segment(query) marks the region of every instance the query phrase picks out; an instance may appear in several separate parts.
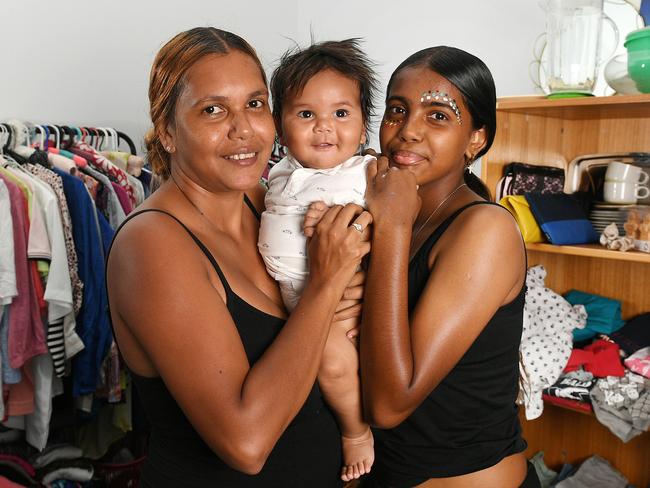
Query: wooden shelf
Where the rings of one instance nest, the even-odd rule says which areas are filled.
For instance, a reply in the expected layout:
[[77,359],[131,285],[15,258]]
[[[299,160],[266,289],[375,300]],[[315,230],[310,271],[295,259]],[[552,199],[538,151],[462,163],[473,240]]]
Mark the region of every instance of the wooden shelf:
[[519,113],[530,115],[541,115],[572,120],[579,119],[590,119],[597,118],[601,119],[616,118],[643,118],[650,117],[650,93],[641,95],[624,95],[559,99],[548,99],[542,96],[512,97],[499,98],[497,105],[497,109],[502,112]]
[[650,254],[638,251],[629,251],[625,252],[609,250],[598,244],[570,245],[572,246],[562,245],[555,245],[543,243],[526,243],[527,250],[541,252],[577,256],[601,258],[650,264]]

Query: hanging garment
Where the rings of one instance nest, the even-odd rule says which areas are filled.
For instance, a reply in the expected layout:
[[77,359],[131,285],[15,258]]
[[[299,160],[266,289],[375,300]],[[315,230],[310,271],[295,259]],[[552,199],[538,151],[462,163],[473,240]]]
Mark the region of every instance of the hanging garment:
[[126,173],[112,163],[106,158],[85,142],[75,142],[72,148],[72,152],[83,157],[91,163],[96,168],[115,180],[126,192],[132,205],[135,204],[135,195],[129,183],[128,178]]
[[16,286],[16,275],[14,249],[13,223],[11,211],[11,202],[8,189],[3,180],[0,180],[0,318],[4,306],[9,305],[18,293]]
[[0,177],[4,182],[10,194],[14,239],[14,252],[18,295],[13,300],[10,306],[11,310],[8,329],[9,356],[9,364],[14,368],[20,368],[28,359],[37,355],[47,353],[44,329],[40,314],[40,308],[34,278],[34,272],[35,262],[29,263],[27,253],[27,245],[29,233],[29,225],[27,201],[20,189],[3,174],[0,167]]
[[104,285],[104,250],[106,241],[112,239],[113,231],[102,215],[98,215],[86,188],[79,179],[55,169],[54,171],[61,177],[73,224],[73,235],[79,259],[79,274],[85,286],[83,305],[77,317],[76,331],[86,347],[73,358],[73,393],[75,397],[95,391],[101,365],[108,351],[112,339],[107,312],[107,300]]

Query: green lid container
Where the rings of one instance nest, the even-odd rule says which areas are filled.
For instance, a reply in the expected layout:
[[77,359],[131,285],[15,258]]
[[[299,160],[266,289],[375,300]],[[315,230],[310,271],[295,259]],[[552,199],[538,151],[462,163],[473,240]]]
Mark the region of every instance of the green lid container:
[[650,26],[630,32],[627,36],[624,44],[628,53],[628,72],[630,77],[635,83],[639,91],[643,93],[650,93]]

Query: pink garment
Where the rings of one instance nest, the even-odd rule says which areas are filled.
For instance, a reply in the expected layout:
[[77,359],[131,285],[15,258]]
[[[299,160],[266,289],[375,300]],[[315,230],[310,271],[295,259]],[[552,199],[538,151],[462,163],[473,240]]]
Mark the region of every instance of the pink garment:
[[130,201],[127,194],[124,189],[112,181],[111,184],[116,194],[122,208],[125,214],[125,215],[129,215],[133,211],[133,206]]
[[28,415],[34,413],[34,387],[31,369],[31,364],[21,368],[22,378],[19,384],[9,385],[9,395],[6,404],[6,410],[9,417]]
[[125,190],[132,205],[136,205],[135,193],[129,182],[127,174],[121,169],[115,165],[104,156],[85,142],[76,142],[73,146],[73,152],[83,157],[103,173],[117,181],[118,185]]
[[647,378],[650,378],[650,347],[646,347],[641,349],[637,351],[625,360],[625,365],[632,371]]
[[28,261],[27,254],[27,239],[29,232],[29,226],[27,202],[24,196],[17,186],[0,174],[9,191],[13,223],[14,241],[14,251],[18,296],[14,298],[10,305],[11,309],[9,320],[9,363],[13,368],[18,369],[29,359],[35,355],[47,353],[44,328],[39,312],[39,303],[36,290],[32,281],[35,261]]
[[[75,164],[76,165],[81,168],[82,168],[88,165],[87,161],[83,157],[76,155],[72,155],[72,157],[71,158],[69,155],[65,157],[69,157]],[[49,147],[47,151],[50,153],[56,154],[60,154],[60,149],[56,148]]]

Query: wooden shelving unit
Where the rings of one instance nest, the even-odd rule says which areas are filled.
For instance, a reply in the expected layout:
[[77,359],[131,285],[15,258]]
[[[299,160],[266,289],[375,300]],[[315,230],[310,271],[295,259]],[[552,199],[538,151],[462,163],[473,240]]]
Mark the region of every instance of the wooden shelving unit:
[[[493,194],[506,164],[516,161],[567,168],[568,163],[579,155],[601,153],[650,151],[650,95],[621,96],[550,100],[540,97],[512,97],[500,99],[497,106],[498,129],[494,145],[482,161],[482,177]],[[610,251],[598,245],[558,246],[547,244],[527,244],[529,266],[543,264],[547,271],[546,285],[558,293],[576,289],[621,300],[624,320],[650,309],[650,253]],[[650,485],[650,433],[644,434],[624,444],[593,416],[546,403],[544,414],[538,419],[529,422],[521,415],[524,436],[529,444],[527,456],[543,449],[547,465],[558,470],[565,461],[576,465],[595,453],[607,459],[626,476],[631,484],[642,487]]]
[[554,245],[543,243],[527,243],[526,247],[528,251],[535,251],[555,254],[559,254],[607,259],[623,261],[627,261],[641,263],[650,263],[650,253],[646,253],[638,251],[631,251],[625,252],[608,250],[608,249],[598,244],[573,245],[569,246],[561,245]]

